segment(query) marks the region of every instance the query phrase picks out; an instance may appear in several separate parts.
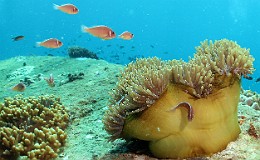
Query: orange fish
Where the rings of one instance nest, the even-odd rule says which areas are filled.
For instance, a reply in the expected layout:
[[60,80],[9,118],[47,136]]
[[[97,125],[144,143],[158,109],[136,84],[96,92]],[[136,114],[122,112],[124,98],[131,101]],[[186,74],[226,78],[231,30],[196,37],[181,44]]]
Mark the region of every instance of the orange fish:
[[58,48],[62,46],[64,44],[62,42],[55,38],[51,38],[46,40],[45,40],[42,42],[36,42],[36,45],[39,47],[40,46],[48,48]]
[[130,33],[132,32],[126,31],[119,35],[120,38],[126,40],[131,40],[134,36],[134,34]]
[[49,78],[44,78],[49,86],[52,87],[54,87],[55,86],[54,79],[52,74],[51,73]]
[[83,32],[86,32],[96,37],[100,38],[104,40],[107,40],[115,38],[116,36],[115,32],[110,28],[106,26],[102,25],[101,26],[87,27],[83,25],[81,27]]
[[21,82],[11,88],[12,90],[20,92],[23,92],[26,88],[25,84],[24,84]]
[[80,11],[79,10],[76,6],[72,4],[68,4],[60,5],[61,6],[54,4],[52,5],[54,5],[54,9],[56,9],[68,14],[76,14]]

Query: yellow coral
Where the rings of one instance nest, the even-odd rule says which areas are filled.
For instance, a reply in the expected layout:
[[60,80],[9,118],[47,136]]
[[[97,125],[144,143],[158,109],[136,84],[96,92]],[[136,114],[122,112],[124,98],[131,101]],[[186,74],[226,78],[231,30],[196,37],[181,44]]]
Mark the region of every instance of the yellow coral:
[[13,98],[6,98],[4,103],[0,105],[0,149],[0,154],[1,158],[6,158],[8,159],[18,157],[19,155],[26,156],[31,159],[49,159],[57,157],[57,153],[59,152],[59,148],[64,145],[67,136],[64,130],[67,127],[69,118],[67,113],[63,105],[61,105],[59,98],[54,97],[53,95],[49,96],[48,95],[44,96],[24,98],[20,95]]
[[193,58],[186,62],[175,60],[165,62],[156,58],[140,59],[135,63],[129,64],[124,71],[115,90],[113,91],[108,110],[105,114],[103,120],[106,130],[111,136],[110,140],[114,140],[118,138],[131,139],[136,139],[149,141],[150,150],[156,156],[160,158],[179,158],[192,157],[204,155],[210,155],[224,149],[229,142],[234,140],[238,137],[240,130],[237,120],[237,108],[239,97],[241,75],[246,76],[254,71],[253,64],[254,58],[249,54],[249,50],[242,48],[234,42],[225,39],[213,42],[203,41],[201,46],[196,48],[197,51]]

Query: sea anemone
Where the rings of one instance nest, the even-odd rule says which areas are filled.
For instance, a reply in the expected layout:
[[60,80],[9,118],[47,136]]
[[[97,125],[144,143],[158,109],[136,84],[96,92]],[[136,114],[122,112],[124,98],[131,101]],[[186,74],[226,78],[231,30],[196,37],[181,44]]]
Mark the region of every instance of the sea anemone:
[[163,94],[166,89],[170,79],[170,70],[165,66],[167,65],[157,58],[151,58],[149,59],[142,59],[138,60],[134,63],[130,63],[121,76],[117,85],[117,88],[114,89],[111,95],[109,110],[107,111],[103,121],[106,127],[106,130],[111,136],[110,140],[114,140],[121,137],[124,123],[126,117],[135,113],[139,113],[149,107]]
[[205,40],[197,49],[194,57],[187,62],[181,60],[163,61],[157,58],[137,59],[135,63],[130,63],[123,72],[116,87],[112,92],[108,110],[106,112],[103,119],[105,130],[111,135],[110,140],[121,138],[128,140],[139,140],[148,141],[150,150],[157,158],[183,158],[210,155],[224,149],[229,142],[233,141],[238,137],[240,130],[237,119],[237,109],[241,84],[241,75],[246,76],[254,71],[253,64],[254,58],[249,54],[249,50],[242,48],[236,43],[226,39],[213,42]]

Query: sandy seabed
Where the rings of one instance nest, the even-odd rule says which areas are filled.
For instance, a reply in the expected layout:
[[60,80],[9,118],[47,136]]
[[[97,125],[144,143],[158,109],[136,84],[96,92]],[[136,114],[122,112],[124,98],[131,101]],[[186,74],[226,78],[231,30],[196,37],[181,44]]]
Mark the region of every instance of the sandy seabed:
[[[70,115],[70,123],[66,131],[68,135],[65,147],[62,148],[57,160],[86,160],[97,159],[106,160],[115,159],[120,160],[131,159],[142,160],[157,159],[141,151],[134,151],[129,149],[123,140],[117,140],[114,142],[107,142],[108,135],[103,128],[102,118],[107,107],[109,96],[109,92],[115,87],[118,77],[125,66],[109,63],[103,60],[87,59],[74,59],[62,57],[38,56],[31,57],[16,57],[6,60],[0,62],[0,80],[1,84],[0,91],[0,100],[2,103],[5,97],[12,97],[18,94],[23,94],[24,97],[32,96],[36,96],[48,94],[53,94],[61,98],[61,101],[68,111]],[[197,158],[192,159],[227,160],[255,160],[260,159],[260,110],[246,104],[241,101],[239,105],[239,121],[241,129],[241,133],[236,141],[230,143],[226,149],[209,157]],[[24,92],[19,93],[11,90],[10,88],[20,82],[20,80],[25,81],[29,84]],[[56,86],[52,88],[48,86],[44,78],[48,78],[52,74],[54,78]],[[258,138],[249,135],[248,131],[250,123],[254,125]],[[72,76],[78,77],[72,81],[68,79]]]

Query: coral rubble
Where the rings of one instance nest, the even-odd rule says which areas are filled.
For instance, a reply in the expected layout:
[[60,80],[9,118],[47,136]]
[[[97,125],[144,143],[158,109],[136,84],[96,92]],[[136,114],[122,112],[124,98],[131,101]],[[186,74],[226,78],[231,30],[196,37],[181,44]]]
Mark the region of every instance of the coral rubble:
[[254,92],[253,92],[250,90],[242,90],[241,96],[240,97],[240,101],[243,105],[247,105],[252,107],[256,110],[260,110],[260,95],[258,93]]
[[103,122],[106,131],[111,135],[110,140],[114,140],[118,138],[129,140],[135,139],[149,141],[149,147],[151,151],[156,157],[163,158],[183,158],[210,155],[224,149],[228,143],[235,140],[238,136],[240,131],[237,114],[237,108],[239,100],[241,76],[246,76],[254,71],[253,64],[254,58],[249,54],[249,50],[241,47],[235,42],[226,39],[222,39],[214,42],[206,40],[197,48],[193,58],[186,62],[181,60],[163,61],[157,58],[139,59],[134,63],[130,63],[123,72],[116,87],[112,92],[109,107],[104,116]]
[[69,117],[64,107],[60,102],[60,99],[52,95],[39,96],[38,98],[32,97],[24,98],[20,95],[18,95],[13,98],[6,98],[3,104],[0,104],[0,157],[3,159],[9,159],[16,158],[20,156],[26,156],[30,159],[51,159],[57,157],[57,153],[59,152],[59,148],[65,144],[65,140],[67,136],[64,130],[68,126]]

